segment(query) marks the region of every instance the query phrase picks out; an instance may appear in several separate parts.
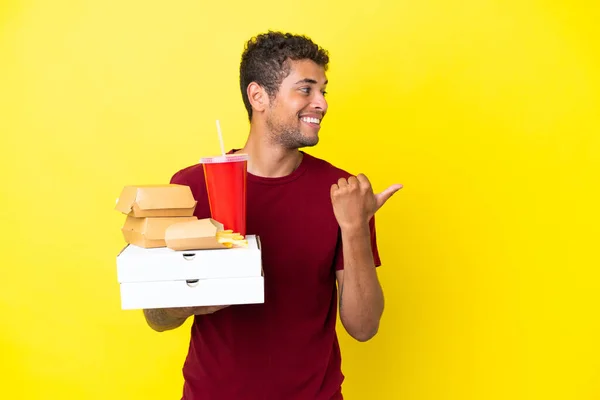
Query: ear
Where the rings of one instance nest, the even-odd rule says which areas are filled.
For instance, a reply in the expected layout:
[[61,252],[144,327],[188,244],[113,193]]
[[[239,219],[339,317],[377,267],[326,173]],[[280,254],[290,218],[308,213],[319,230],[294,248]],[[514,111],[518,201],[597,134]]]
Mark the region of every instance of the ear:
[[247,93],[249,101],[254,111],[261,112],[267,108],[269,104],[269,97],[266,91],[260,85],[255,82],[251,82],[247,88]]

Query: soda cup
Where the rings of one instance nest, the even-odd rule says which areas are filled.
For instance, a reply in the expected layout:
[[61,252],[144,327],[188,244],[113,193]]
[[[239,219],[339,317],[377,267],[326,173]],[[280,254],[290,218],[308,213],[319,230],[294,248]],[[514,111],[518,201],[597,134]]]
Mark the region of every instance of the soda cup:
[[246,235],[246,202],[247,168],[248,154],[229,154],[224,156],[202,158],[200,161],[203,167],[211,215],[213,219],[223,224],[225,230],[232,230],[242,235]]

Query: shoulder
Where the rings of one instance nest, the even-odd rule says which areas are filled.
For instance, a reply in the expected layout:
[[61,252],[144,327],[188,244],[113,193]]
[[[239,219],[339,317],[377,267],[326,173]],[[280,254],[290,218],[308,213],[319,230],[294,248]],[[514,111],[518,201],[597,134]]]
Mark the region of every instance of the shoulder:
[[329,180],[336,180],[340,178],[347,178],[354,175],[346,170],[332,164],[332,163],[321,158],[316,157],[307,153],[304,153],[306,158],[307,164],[312,173],[316,173],[320,176]]
[[177,184],[192,185],[198,182],[202,182],[204,179],[204,173],[203,168],[201,164],[195,164],[182,169],[178,171],[173,175],[171,179],[171,183]]
[[202,164],[196,164],[177,171],[172,177],[170,181],[171,184],[187,185],[190,188],[197,201],[206,195],[204,172]]
[[196,208],[194,214],[199,219],[210,217],[210,209],[209,207],[203,168],[202,164],[195,164],[179,170],[172,177],[170,181],[171,184],[176,184],[188,186],[191,189],[193,196],[197,202]]

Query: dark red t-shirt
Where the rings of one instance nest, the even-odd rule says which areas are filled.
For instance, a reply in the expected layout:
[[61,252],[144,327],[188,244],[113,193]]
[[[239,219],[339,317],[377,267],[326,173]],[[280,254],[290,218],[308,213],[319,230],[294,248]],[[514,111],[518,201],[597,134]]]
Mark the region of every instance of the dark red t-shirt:
[[[346,178],[351,175],[320,159],[305,154],[301,165],[290,175],[278,178],[265,178],[247,174],[247,233],[259,235],[261,239],[265,286],[265,304],[234,305],[210,315],[196,316],[191,331],[190,347],[183,369],[185,381],[183,399],[188,400],[342,400],[341,385],[344,378],[341,369],[341,356],[335,329],[337,313],[337,294],[335,271],[343,268],[340,230],[334,215],[330,198],[330,188],[341,176]],[[202,165],[198,164],[182,170],[174,175],[171,182],[189,186],[198,202],[195,214],[198,218],[210,218],[210,213]],[[374,219],[371,226],[373,252],[376,265],[380,265],[375,235]]]

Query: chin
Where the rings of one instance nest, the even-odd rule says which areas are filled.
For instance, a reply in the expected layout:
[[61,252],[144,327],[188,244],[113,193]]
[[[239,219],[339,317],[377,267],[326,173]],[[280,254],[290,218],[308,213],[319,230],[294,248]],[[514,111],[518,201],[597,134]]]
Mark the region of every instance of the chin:
[[306,147],[312,147],[316,145],[319,141],[319,137],[317,132],[312,132],[308,133],[297,130],[295,131],[284,131],[283,134],[278,136],[277,140],[279,144],[286,148],[291,150]]
[[314,137],[306,138],[300,142],[298,148],[307,147],[312,147],[317,145],[319,141],[319,137],[317,136]]

